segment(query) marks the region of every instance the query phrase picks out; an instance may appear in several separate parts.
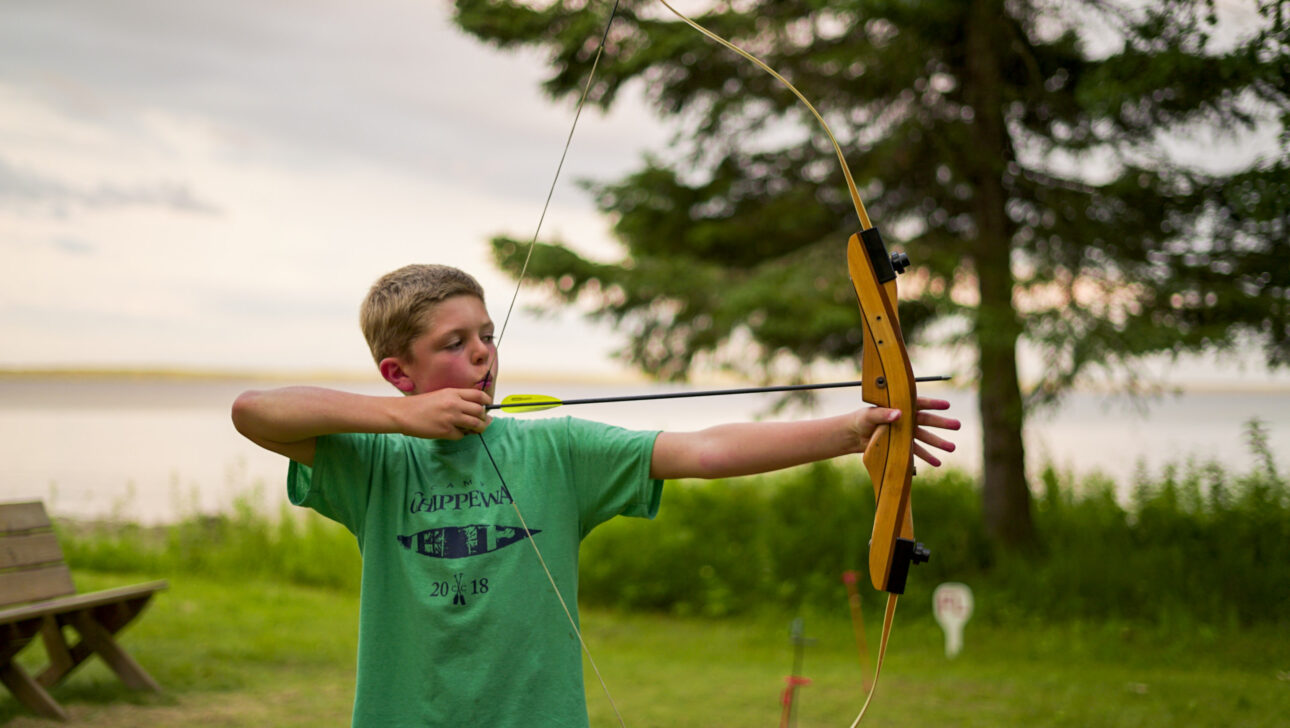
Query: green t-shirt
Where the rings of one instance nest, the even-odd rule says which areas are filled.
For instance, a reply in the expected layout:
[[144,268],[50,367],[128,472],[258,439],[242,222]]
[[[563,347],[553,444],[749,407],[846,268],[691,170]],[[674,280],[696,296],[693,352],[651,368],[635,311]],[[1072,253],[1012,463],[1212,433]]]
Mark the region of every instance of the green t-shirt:
[[517,421],[498,417],[482,435],[502,475],[500,479],[478,435],[452,441],[365,434],[319,437],[313,468],[291,462],[288,479],[289,498],[345,525],[357,538],[362,557],[357,684],[353,718],[355,728],[389,728],[473,725],[491,728],[587,725],[580,646],[513,507],[513,498],[575,618],[579,543],[595,526],[617,515],[654,517],[661,497],[662,482],[648,477],[656,432],[638,432],[571,418]]

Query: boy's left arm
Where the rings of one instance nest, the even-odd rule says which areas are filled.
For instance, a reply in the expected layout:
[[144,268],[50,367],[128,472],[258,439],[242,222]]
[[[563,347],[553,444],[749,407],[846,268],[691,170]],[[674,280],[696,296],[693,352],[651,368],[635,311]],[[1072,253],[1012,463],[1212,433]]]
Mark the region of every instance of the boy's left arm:
[[[878,428],[900,418],[899,410],[874,407],[835,417],[791,422],[743,423],[715,426],[701,431],[684,433],[664,432],[655,440],[650,476],[659,479],[732,477],[766,472],[863,451]],[[921,442],[946,452],[952,452],[956,446],[926,428],[957,430],[961,426],[959,420],[934,414],[933,410],[948,410],[949,402],[919,397],[915,438]],[[915,455],[934,466],[940,466],[940,460],[923,446],[915,443]]]

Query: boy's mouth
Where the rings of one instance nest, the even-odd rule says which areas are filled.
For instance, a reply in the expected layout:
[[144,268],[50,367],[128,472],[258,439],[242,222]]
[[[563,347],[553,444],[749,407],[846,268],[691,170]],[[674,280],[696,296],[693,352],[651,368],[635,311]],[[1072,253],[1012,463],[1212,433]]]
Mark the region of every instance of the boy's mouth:
[[491,383],[492,381],[492,375],[490,371],[478,384],[480,391],[486,391]]

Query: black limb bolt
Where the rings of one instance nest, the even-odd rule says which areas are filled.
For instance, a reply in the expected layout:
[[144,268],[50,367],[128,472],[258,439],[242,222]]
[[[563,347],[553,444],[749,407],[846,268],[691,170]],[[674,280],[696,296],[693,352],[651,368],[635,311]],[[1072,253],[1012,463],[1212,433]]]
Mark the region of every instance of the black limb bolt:
[[915,542],[909,539],[897,538],[895,545],[891,567],[886,591],[895,594],[904,594],[909,569],[912,564],[926,563],[930,558],[930,552],[923,544]]
[[895,270],[897,274],[901,274],[909,267],[911,263],[907,254],[902,252],[892,253],[890,257],[893,269]]

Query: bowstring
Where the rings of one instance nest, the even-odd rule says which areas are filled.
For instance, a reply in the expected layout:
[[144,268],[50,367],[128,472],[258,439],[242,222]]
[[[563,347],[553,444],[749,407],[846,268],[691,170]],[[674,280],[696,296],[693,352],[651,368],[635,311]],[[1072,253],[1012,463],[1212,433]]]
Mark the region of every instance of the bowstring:
[[[626,724],[613,699],[606,682],[595,661],[577,623],[541,552],[513,495],[511,502],[523,530],[544,572],[552,586],[556,596],[593,670],[620,725],[626,728]],[[478,433],[480,440],[504,490],[511,493],[482,433]]]
[[861,228],[866,230],[873,227],[842,149],[831,128],[823,116],[804,94],[782,75],[756,56],[698,23],[682,13],[665,0],[658,1],[683,22],[710,39],[751,62],[778,81],[796,96],[799,101],[809,110],[821,127],[831,143],[841,167],[853,205],[858,216]]
[[586,101],[611,28],[619,7],[620,0],[615,0],[605,26],[585,84],[575,110],[575,114],[542,209],[517,280],[517,284],[507,309],[501,329],[496,338],[495,345],[500,346],[524,279],[562,171],[583,109]]
[[[554,174],[537,224],[534,230],[516,285],[500,330],[495,339],[493,356],[495,360],[514,308],[569,151],[574,134],[587,99],[614,20],[618,11],[620,0],[615,0],[608,17],[583,89],[575,109],[575,114]],[[516,499],[512,493],[511,503],[526,537],[531,546],[590,665],[620,726],[626,728],[626,724],[598,667],[575,618],[526,521]],[[506,492],[511,492],[482,432],[478,432],[478,436],[488,458]]]

